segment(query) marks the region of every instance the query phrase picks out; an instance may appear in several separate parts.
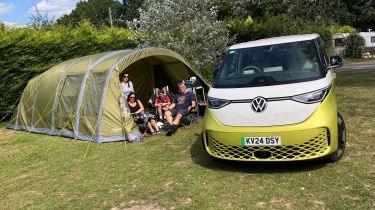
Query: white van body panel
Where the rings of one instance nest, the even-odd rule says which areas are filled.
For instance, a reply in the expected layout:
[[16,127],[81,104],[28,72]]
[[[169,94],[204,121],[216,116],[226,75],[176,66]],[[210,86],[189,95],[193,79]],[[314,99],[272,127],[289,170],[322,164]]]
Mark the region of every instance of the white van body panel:
[[249,48],[254,47],[265,46],[269,46],[278,44],[283,43],[288,43],[304,41],[312,40],[317,38],[320,36],[317,34],[308,34],[304,35],[295,35],[276,37],[263,39],[247,42],[236,44],[232,46],[229,48],[230,50],[237,49]]
[[[305,120],[319,107],[320,103],[306,104],[290,100],[281,100],[279,101],[267,101],[267,107],[265,111],[259,113],[252,111],[250,103],[231,103],[219,109],[210,109],[217,120],[221,123],[228,126],[270,126],[294,124],[302,122]],[[330,69],[325,78],[317,80],[306,82],[268,86],[240,88],[211,88],[207,96],[220,99],[235,100],[253,99],[259,96],[267,99],[271,98],[288,97],[303,94],[324,88],[330,85],[334,75]]]

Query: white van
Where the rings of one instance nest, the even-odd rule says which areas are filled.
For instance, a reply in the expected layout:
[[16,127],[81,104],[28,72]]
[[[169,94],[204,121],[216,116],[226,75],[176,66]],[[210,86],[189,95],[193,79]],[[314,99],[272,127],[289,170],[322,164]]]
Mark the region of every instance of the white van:
[[346,138],[346,133],[344,120],[337,110],[335,94],[335,75],[331,69],[342,65],[341,57],[333,56],[329,60],[317,34],[306,34],[271,38],[237,44],[229,49],[220,68],[215,76],[215,80],[208,93],[209,107],[205,112],[203,137],[202,138],[205,151],[211,156],[222,159],[245,161],[288,161],[305,160],[326,157],[333,161],[340,159],[345,150]]

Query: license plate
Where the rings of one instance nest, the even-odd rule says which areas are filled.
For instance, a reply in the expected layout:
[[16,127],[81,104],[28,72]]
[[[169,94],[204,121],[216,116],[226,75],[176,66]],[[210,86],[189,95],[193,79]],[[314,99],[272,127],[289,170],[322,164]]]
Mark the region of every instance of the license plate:
[[281,145],[281,137],[279,136],[271,136],[267,137],[242,137],[241,140],[241,144],[244,146],[264,146],[277,145]]

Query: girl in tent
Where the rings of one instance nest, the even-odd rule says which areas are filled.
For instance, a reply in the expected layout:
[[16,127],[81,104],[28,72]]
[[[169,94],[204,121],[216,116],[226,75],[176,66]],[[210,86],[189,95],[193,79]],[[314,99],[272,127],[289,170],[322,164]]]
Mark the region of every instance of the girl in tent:
[[121,84],[123,92],[126,96],[130,95],[128,94],[135,91],[134,90],[133,84],[129,79],[129,74],[125,73],[123,76],[123,78]]
[[134,92],[129,93],[129,94],[127,99],[130,110],[133,115],[135,122],[139,125],[141,132],[147,135],[146,128],[146,124],[151,133],[153,134],[160,133],[160,131],[157,125],[153,115],[145,113],[143,105],[140,100],[137,99]]

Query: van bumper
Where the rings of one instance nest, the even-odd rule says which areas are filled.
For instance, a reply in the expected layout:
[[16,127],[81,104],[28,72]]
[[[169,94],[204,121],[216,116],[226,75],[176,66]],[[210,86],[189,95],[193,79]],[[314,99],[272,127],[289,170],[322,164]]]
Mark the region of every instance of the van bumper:
[[[288,125],[270,126],[255,127],[237,126],[229,126],[221,124],[213,115],[208,107],[205,112],[203,134],[202,139],[205,151],[211,156],[221,159],[243,161],[295,161],[315,159],[324,157],[336,151],[338,147],[338,139],[337,112],[336,102],[333,91],[331,91],[315,112],[307,119],[300,123]],[[247,146],[243,145],[243,137],[275,137],[281,137],[281,145],[253,146]]]

